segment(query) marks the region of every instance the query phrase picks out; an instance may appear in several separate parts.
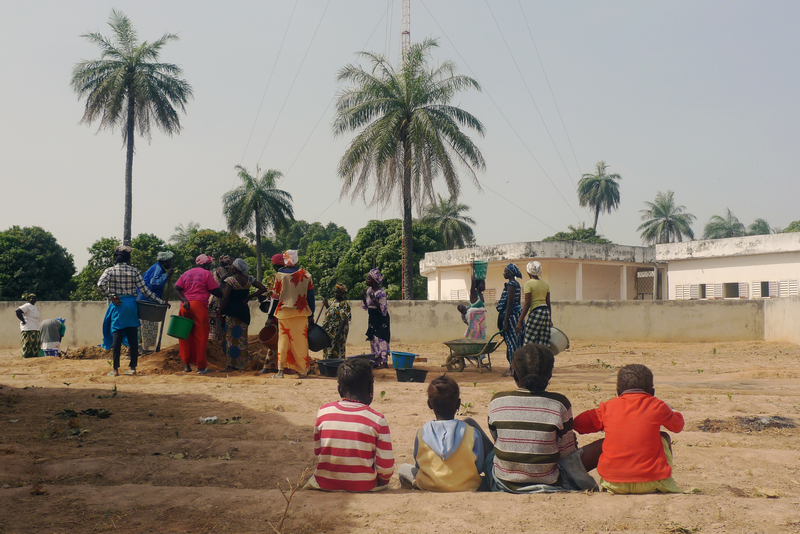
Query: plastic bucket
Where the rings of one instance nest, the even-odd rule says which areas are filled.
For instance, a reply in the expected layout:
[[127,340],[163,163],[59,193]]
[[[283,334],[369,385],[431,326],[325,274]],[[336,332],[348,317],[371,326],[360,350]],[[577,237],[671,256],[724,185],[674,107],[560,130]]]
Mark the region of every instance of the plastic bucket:
[[167,335],[184,340],[188,339],[195,322],[190,319],[176,315],[171,315],[169,325],[167,331]]
[[324,329],[315,323],[310,323],[308,329],[308,346],[310,351],[317,352],[322,350],[331,346],[331,341],[328,335]]
[[412,353],[400,352],[391,351],[392,359],[392,367],[396,369],[405,369],[412,368],[414,360],[417,355]]
[[489,261],[473,261],[473,269],[474,275],[476,280],[485,280],[487,275]]
[[139,319],[141,320],[153,322],[160,322],[164,321],[166,314],[167,306],[145,301],[136,301],[137,305]]
[[265,344],[269,349],[273,350],[277,350],[278,328],[275,324],[269,324],[260,330],[259,335],[259,341]]
[[551,327],[551,336],[550,347],[554,355],[556,355],[566,350],[570,347],[570,343],[568,338],[562,331],[555,327]]

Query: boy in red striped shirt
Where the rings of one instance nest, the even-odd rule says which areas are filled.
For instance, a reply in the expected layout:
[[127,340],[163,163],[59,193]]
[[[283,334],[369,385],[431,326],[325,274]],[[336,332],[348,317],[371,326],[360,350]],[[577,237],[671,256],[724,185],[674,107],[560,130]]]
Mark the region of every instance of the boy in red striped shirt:
[[342,399],[322,406],[318,411],[314,434],[315,454],[318,458],[318,465],[308,484],[307,488],[334,491],[367,492],[386,487],[393,473],[394,462],[390,431],[386,420],[382,414],[369,407],[373,399],[374,381],[371,362],[359,359],[342,362],[337,373],[338,391]]

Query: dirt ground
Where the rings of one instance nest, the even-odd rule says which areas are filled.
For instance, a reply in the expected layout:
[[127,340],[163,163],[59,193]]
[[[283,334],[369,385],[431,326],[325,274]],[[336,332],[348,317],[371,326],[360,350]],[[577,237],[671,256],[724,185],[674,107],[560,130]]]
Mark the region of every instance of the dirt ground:
[[[253,372],[199,376],[182,373],[175,348],[142,358],[139,376],[107,377],[110,356],[98,350],[73,351],[69,358],[20,359],[19,351],[0,351],[0,533],[120,532],[225,533],[273,532],[287,505],[277,485],[285,489],[314,464],[312,436],[317,407],[337,398],[335,379],[277,380]],[[686,430],[674,436],[675,481],[692,494],[619,496],[605,494],[520,495],[475,493],[437,494],[401,490],[395,475],[388,491],[363,495],[298,491],[291,501],[283,531],[289,533],[379,533],[648,532],[703,533],[800,532],[800,453],[798,443],[800,416],[800,346],[757,342],[693,344],[607,343],[578,342],[556,358],[556,368],[549,389],[567,395],[576,414],[614,396],[616,368],[628,363],[646,363],[655,373],[657,395],[686,417]],[[430,419],[424,383],[397,383],[393,369],[376,371],[376,409],[385,414],[391,427],[396,463],[411,462],[416,429]],[[492,392],[513,388],[511,380],[500,376],[506,359],[496,352],[494,371],[479,374],[473,366],[453,375],[460,383],[462,400],[470,416],[484,422]],[[442,345],[393,345],[394,350],[414,352],[428,360],[414,366],[429,370],[428,381],[439,372],[447,349]],[[221,354],[212,348],[211,367],[222,368]],[[201,424],[198,418],[217,416],[216,424]],[[365,352],[365,345],[347,347],[350,354]],[[584,445],[600,435],[579,436]]]

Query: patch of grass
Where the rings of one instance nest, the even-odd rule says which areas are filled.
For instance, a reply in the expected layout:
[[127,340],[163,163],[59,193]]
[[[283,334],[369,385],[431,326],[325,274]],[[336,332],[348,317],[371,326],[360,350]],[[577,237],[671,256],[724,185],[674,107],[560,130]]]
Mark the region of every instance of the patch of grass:
[[600,392],[601,390],[600,386],[587,384],[587,391],[594,392]]
[[596,361],[597,361],[597,366],[603,369],[609,369],[613,368],[613,366],[609,364],[606,363],[598,358]]

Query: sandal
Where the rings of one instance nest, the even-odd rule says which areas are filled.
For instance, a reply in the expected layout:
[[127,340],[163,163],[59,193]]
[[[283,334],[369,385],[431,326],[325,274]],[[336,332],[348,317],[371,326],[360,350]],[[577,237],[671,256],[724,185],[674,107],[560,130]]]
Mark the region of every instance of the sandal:
[[135,369],[129,369],[123,374],[128,375],[137,375],[137,373]]
[[284,378],[284,374],[283,371],[279,371],[271,378],[276,379],[282,379]]
[[108,376],[116,377],[119,376],[119,372],[116,370],[112,370],[112,371],[108,373]]
[[195,373],[200,374],[209,374],[212,372],[209,368],[205,368],[201,370],[199,370]]

